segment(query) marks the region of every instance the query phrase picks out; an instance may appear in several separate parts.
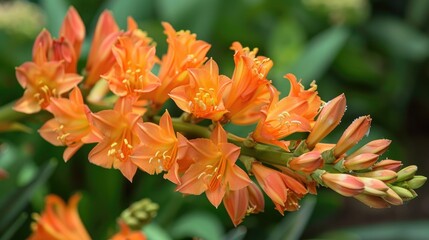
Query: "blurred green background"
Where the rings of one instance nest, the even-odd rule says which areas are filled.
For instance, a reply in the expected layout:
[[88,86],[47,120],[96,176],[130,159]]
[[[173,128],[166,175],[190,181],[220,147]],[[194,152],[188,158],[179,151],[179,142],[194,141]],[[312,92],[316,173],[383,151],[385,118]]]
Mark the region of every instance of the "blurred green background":
[[[157,55],[161,56],[166,50],[165,38],[160,21],[169,21],[176,30],[188,29],[213,46],[208,55],[216,60],[222,73],[230,76],[233,69],[233,53],[229,48],[233,41],[239,41],[245,46],[260,48],[260,54],[271,58],[275,64],[269,76],[284,94],[288,93],[288,82],[281,77],[286,73],[293,72],[307,88],[312,80],[317,80],[320,96],[326,101],[342,93],[346,93],[348,109],[337,131],[326,140],[334,142],[351,121],[359,116],[369,114],[373,119],[371,132],[364,142],[380,138],[393,139],[390,149],[383,157],[403,161],[405,165],[419,165],[418,175],[429,175],[429,93],[429,1],[425,0],[239,0],[60,0],[4,1],[0,3],[0,104],[2,108],[22,96],[23,91],[15,79],[14,68],[31,59],[32,44],[39,31],[45,26],[56,37],[68,5],[74,5],[88,28],[80,65],[84,66],[92,32],[99,14],[105,9],[111,9],[120,27],[125,28],[126,16],[133,16],[139,24],[157,43]],[[184,197],[174,191],[174,186],[158,176],[148,176],[139,171],[131,185],[118,171],[103,169],[87,162],[87,154],[92,146],[86,146],[66,164],[61,159],[63,148],[51,146],[37,134],[37,130],[49,116],[45,113],[21,118],[19,122],[10,126],[16,131],[0,132],[0,167],[9,172],[9,178],[0,181],[0,239],[23,239],[30,234],[31,213],[42,210],[44,195],[54,192],[67,200],[75,191],[84,195],[79,207],[81,216],[93,239],[105,239],[115,231],[115,221],[121,211],[137,200],[147,197],[160,204],[160,211],[153,222],[144,229],[150,239],[186,239],[193,235],[209,239],[307,239],[318,238],[341,239],[429,239],[429,184],[417,191],[418,197],[402,206],[385,209],[371,209],[356,200],[342,197],[332,191],[321,189],[317,197],[307,196],[300,211],[280,216],[267,199],[265,213],[248,217],[238,228],[234,228],[223,207],[216,209],[211,206],[204,195]],[[0,116],[2,126],[6,126],[7,116]]]

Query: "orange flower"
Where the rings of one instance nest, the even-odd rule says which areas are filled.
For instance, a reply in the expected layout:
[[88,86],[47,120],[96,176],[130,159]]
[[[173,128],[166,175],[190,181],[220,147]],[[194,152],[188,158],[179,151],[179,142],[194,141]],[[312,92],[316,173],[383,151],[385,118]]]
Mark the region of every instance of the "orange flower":
[[77,58],[79,57],[82,44],[84,40],[85,36],[85,27],[83,22],[78,13],[74,7],[70,7],[65,17],[59,33],[60,38],[64,38],[72,45]]
[[338,141],[334,149],[334,156],[338,157],[339,156],[340,156],[357,144],[363,137],[369,133],[369,130],[371,122],[371,118],[368,116],[362,116],[364,117],[360,117],[353,121],[353,122],[344,132],[341,137]]
[[168,94],[175,88],[188,83],[188,75],[187,68],[198,68],[207,60],[206,55],[211,45],[201,40],[196,40],[196,35],[191,33],[188,31],[176,31],[168,22],[161,22],[165,30],[164,31],[167,36],[168,49],[166,55],[163,56],[158,77],[161,81],[161,86],[152,93],[147,96],[147,99],[153,100],[155,108],[159,108],[169,98]]
[[118,223],[120,227],[120,231],[110,238],[110,240],[145,240],[147,239],[145,235],[140,231],[132,231],[127,224],[126,225],[123,221],[119,221]]
[[80,55],[80,51],[85,35],[85,27],[77,11],[72,7],[70,7],[61,26],[59,39],[52,39],[51,35],[47,30],[43,30],[36,39],[33,48],[33,61],[40,65],[41,63],[49,61],[64,61],[65,67],[65,71],[69,73],[77,73],[77,63]]
[[106,79],[112,92],[119,96],[125,96],[129,94],[138,94],[150,92],[160,85],[159,80],[151,71],[154,64],[155,54],[155,47],[143,45],[143,41],[133,42],[132,38],[128,36],[122,36],[118,38],[118,43],[112,49],[116,62],[108,73],[102,77]]
[[299,200],[307,193],[307,189],[297,180],[285,174],[273,169],[264,166],[258,162],[253,162],[252,165],[252,172],[255,176],[258,182],[267,195],[271,198],[275,205],[277,210],[283,215],[285,210],[290,211],[296,211],[299,207]]
[[132,161],[140,168],[144,171],[150,174],[158,174],[164,171],[168,173],[164,174],[164,178],[168,179],[174,183],[179,184],[178,167],[177,159],[178,143],[169,113],[166,111],[161,118],[159,125],[152,123],[146,122],[139,125],[140,130],[140,139],[142,144],[137,147],[131,157]]
[[51,98],[51,103],[46,109],[53,114],[54,118],[46,122],[39,130],[39,132],[44,139],[56,146],[68,146],[63,155],[64,160],[68,161],[75,152],[85,143],[97,142],[99,139],[92,129],[90,121],[88,118],[91,118],[90,111],[88,107],[83,102],[82,96],[79,88],[75,87],[71,93],[69,99],[61,98]]
[[131,181],[137,170],[137,165],[129,158],[133,153],[135,147],[140,144],[138,124],[143,123],[141,116],[132,111],[133,105],[135,98],[127,97],[118,99],[113,110],[104,110],[92,115],[95,126],[102,135],[102,140],[93,148],[89,154],[89,158],[90,162],[103,167],[119,169],[124,176],[130,181]]
[[51,97],[60,97],[62,94],[67,92],[79,83],[83,79],[79,75],[65,72],[64,64],[61,62],[44,62],[39,65],[32,62],[27,62],[16,68],[16,77],[21,86],[26,89],[22,98],[19,99],[14,106],[14,110],[30,114],[30,113],[34,113],[46,108],[49,105]]
[[35,214],[35,221],[32,225],[33,233],[29,236],[28,240],[87,240],[91,239],[82,223],[78,213],[77,205],[80,199],[80,194],[75,194],[70,199],[68,205],[60,198],[55,195],[47,195],[45,202],[45,208],[41,215]]
[[87,87],[91,87],[100,79],[100,75],[104,74],[108,72],[115,62],[115,59],[111,50],[112,47],[121,33],[117,24],[110,11],[105,10],[100,16],[97,23],[94,34],[85,70],[87,74],[86,76],[85,85]]
[[344,113],[346,109],[346,100],[344,94],[341,94],[327,103],[325,105],[318,116],[316,121],[311,132],[305,141],[310,149],[312,148],[320,141],[325,137],[339,124]]
[[289,141],[278,140],[296,132],[307,132],[311,130],[310,121],[303,116],[307,111],[309,105],[307,101],[297,97],[291,97],[289,96],[284,98],[279,101],[279,93],[274,88],[270,88],[273,96],[273,98],[270,104],[262,109],[262,118],[258,123],[255,130],[252,135],[255,140],[259,142],[275,145],[289,151],[288,147]]
[[180,161],[191,162],[190,166],[183,175],[181,179],[181,183],[176,190],[186,194],[191,194],[198,195],[205,192],[208,199],[217,208],[224,196],[226,191],[237,191],[249,185],[251,181],[246,173],[239,167],[235,163],[240,153],[240,148],[232,144],[227,142],[227,136],[221,125],[217,125],[213,131],[210,139],[195,139],[188,141],[188,147],[185,157]]
[[227,111],[224,106],[222,95],[227,85],[232,81],[224,75],[218,75],[218,67],[215,61],[211,59],[202,67],[200,68],[189,69],[190,76],[190,80],[189,84],[175,88],[169,95],[182,110],[192,114],[196,117],[210,119],[214,121],[219,121]]
[[235,50],[234,58],[235,66],[234,72],[232,78],[232,83],[226,92],[225,105],[229,112],[226,117],[235,124],[239,124],[241,125],[255,123],[260,117],[260,111],[262,106],[269,103],[270,93],[267,85],[271,83],[266,78],[266,77],[273,64],[270,59],[262,56],[256,56],[258,49],[250,51],[249,48],[243,48],[239,42],[233,42],[231,49]]
[[223,203],[235,227],[236,226],[241,223],[246,214],[264,212],[264,198],[263,194],[258,186],[252,181],[247,187],[234,191],[227,191],[225,196],[223,200]]

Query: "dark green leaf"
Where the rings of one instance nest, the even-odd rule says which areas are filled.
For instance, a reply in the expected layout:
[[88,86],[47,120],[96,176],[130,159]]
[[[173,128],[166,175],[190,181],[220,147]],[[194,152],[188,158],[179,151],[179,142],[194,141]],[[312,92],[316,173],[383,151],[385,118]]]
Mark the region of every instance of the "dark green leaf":
[[0,232],[6,228],[16,217],[21,212],[33,195],[40,185],[46,182],[50,175],[51,175],[57,164],[55,160],[51,160],[41,167],[39,171],[32,181],[25,186],[19,188],[9,194],[4,198],[0,204],[0,211],[2,214],[2,218],[0,218]]
[[7,228],[1,237],[0,235],[0,240],[6,240],[11,239],[14,234],[20,229],[22,228],[22,226],[25,222],[28,217],[28,216],[26,213],[22,213],[11,225],[8,229]]
[[276,226],[270,235],[268,239],[271,240],[275,240],[286,239],[290,240],[299,239],[309,220],[313,212],[314,207],[316,203],[316,197],[309,195],[302,202],[302,206],[298,211],[288,214],[288,216],[283,219],[281,223]]
[[206,212],[192,212],[176,220],[178,221],[174,224],[170,232],[174,239],[180,239],[186,237],[199,237],[208,240],[216,240],[221,239],[223,234],[223,230],[221,222],[213,215]]

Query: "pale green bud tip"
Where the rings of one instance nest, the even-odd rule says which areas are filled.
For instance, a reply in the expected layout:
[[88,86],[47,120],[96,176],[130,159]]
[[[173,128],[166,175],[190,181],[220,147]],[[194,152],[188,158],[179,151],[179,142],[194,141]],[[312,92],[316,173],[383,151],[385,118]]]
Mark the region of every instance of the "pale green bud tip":
[[407,181],[408,186],[412,189],[417,189],[424,185],[425,181],[426,183],[427,177],[423,176],[419,176],[421,175],[417,176],[414,176],[411,180]]
[[154,203],[149,199],[143,199],[139,201],[134,203],[130,207],[126,209],[121,213],[120,217],[131,229],[136,230],[141,229],[145,225],[149,223],[157,214],[159,207],[158,203]]
[[415,165],[411,165],[402,169],[398,172],[397,173],[398,177],[396,181],[399,182],[408,180],[413,178],[417,170],[417,166]]

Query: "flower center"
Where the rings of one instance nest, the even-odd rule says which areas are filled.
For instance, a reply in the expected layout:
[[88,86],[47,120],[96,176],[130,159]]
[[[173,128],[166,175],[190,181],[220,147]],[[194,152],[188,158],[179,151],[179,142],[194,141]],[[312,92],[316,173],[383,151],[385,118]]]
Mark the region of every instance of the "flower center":
[[130,155],[133,148],[133,147],[129,142],[127,138],[124,138],[123,141],[118,144],[118,142],[114,142],[111,144],[109,149],[107,153],[108,157],[113,157],[114,161],[113,162],[113,166],[114,168],[118,168],[120,163],[126,161]]
[[163,171],[167,171],[171,168],[172,162],[173,164],[172,158],[170,155],[169,150],[166,150],[162,152],[161,151],[157,151],[154,156],[149,159],[149,164],[155,165],[155,170],[157,174],[158,174]]
[[189,103],[193,113],[204,112],[209,112],[215,110],[217,110],[217,106],[216,104],[217,100],[214,88],[210,88],[207,90],[203,88],[199,88],[197,93],[196,93],[194,98]]

